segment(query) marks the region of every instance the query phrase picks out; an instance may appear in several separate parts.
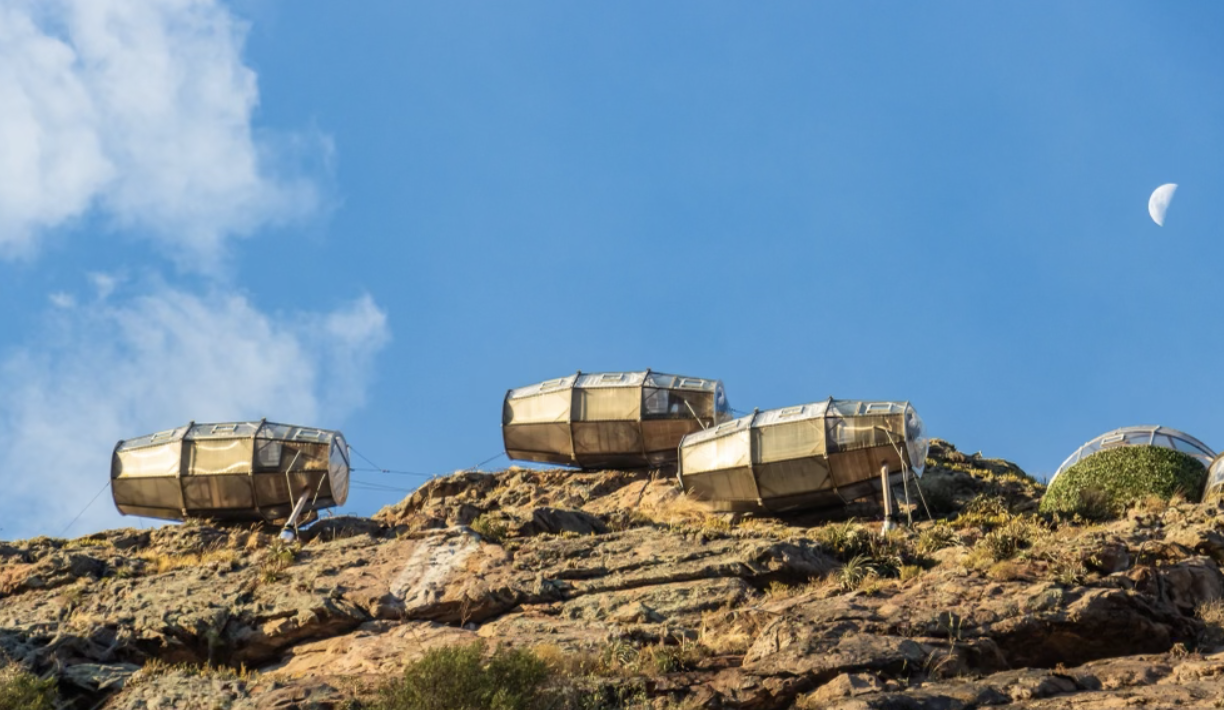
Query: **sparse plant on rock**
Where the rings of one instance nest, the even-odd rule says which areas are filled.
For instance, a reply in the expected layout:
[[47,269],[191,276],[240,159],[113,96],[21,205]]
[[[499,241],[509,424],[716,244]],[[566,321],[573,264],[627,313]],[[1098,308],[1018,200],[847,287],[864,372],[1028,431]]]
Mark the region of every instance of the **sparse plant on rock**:
[[1001,497],[983,495],[975,498],[967,504],[955,522],[958,527],[979,527],[987,531],[1006,524],[1013,517],[1006,503]]
[[839,572],[839,582],[843,589],[852,590],[859,588],[862,584],[871,578],[879,575],[871,563],[871,559],[865,555],[858,555],[845,563]]
[[689,710],[683,706],[677,707],[670,702],[663,705],[652,704],[647,692],[645,684],[640,678],[623,679],[585,678],[560,686],[552,703],[544,707],[550,710],[633,710],[649,708],[658,708],[662,710]]
[[702,613],[698,637],[699,644],[711,654],[741,654],[747,651],[753,640],[761,630],[761,620],[758,615],[730,609],[717,611],[707,611]]
[[1041,512],[1080,516],[1089,519],[1100,519],[1117,516],[1126,507],[1154,495],[1166,500],[1179,493],[1198,501],[1206,479],[1206,468],[1197,460],[1182,452],[1155,446],[1128,446],[1099,451],[1081,460],[1058,475],[1050,484],[1040,504]]
[[479,641],[470,644],[432,648],[418,660],[408,665],[403,674],[380,688],[377,700],[372,705],[373,710],[532,710],[544,706],[545,687],[550,675],[546,664],[528,651],[500,648],[487,655],[484,643]]
[[1055,583],[1067,586],[1082,584],[1085,580],[1088,570],[1083,561],[1077,554],[1065,554],[1055,555],[1049,559],[1048,572],[1050,577]]
[[867,579],[896,578],[902,567],[915,561],[916,556],[911,532],[901,529],[892,530],[882,535],[851,519],[842,523],[832,523],[818,529],[814,536],[822,548],[835,558],[844,563],[838,581],[845,590],[858,589]]
[[1010,581],[1022,578],[1023,574],[1021,567],[1013,560],[1008,559],[997,562],[987,570],[987,577],[999,581]]
[[817,529],[814,536],[818,543],[835,558],[845,561],[866,553],[870,549],[872,532],[856,520],[852,519],[839,523],[830,523]]
[[261,573],[261,581],[270,584],[282,580],[285,576],[285,570],[297,562],[300,548],[297,544],[287,544],[277,540],[265,553],[260,567]]
[[626,510],[622,509],[614,511],[605,516],[605,522],[611,532],[619,532],[638,527],[646,527],[656,525],[655,521],[647,514],[636,508]]
[[153,678],[174,674],[181,674],[186,676],[207,678],[217,680],[238,680],[252,682],[258,678],[259,674],[255,671],[248,669],[244,664],[236,668],[224,665],[185,663],[168,663],[157,658],[153,658],[145,663],[138,672],[129,679],[128,685],[134,685],[145,682]]
[[470,525],[471,529],[479,535],[482,539],[495,544],[501,544],[507,537],[509,530],[507,523],[495,517],[488,513],[483,513],[474,519]]
[[922,531],[919,535],[915,550],[921,555],[929,555],[943,549],[962,544],[955,530],[945,523],[941,521]]
[[769,583],[764,591],[765,597],[770,600],[784,599],[796,595],[802,587],[798,585],[792,585],[778,580],[774,580]]
[[678,644],[666,644],[662,643],[644,646],[639,652],[637,662],[637,667],[640,672],[651,675],[660,675],[677,672],[689,669],[703,655],[697,644],[685,642]]
[[42,679],[14,665],[0,667],[0,710],[55,710],[59,706],[54,679]]
[[155,574],[160,574],[184,568],[195,568],[205,566],[232,568],[236,564],[238,556],[234,550],[217,547],[198,552],[185,552],[177,553],[160,550],[144,550],[136,556],[153,566],[151,572]]
[[1196,610],[1196,616],[1204,623],[1204,629],[1199,633],[1198,644],[1204,650],[1214,649],[1224,645],[1224,599],[1217,599],[1200,604]]
[[1042,531],[1040,524],[1034,519],[1028,516],[1012,518],[1004,525],[986,534],[978,544],[984,548],[992,560],[996,562],[1012,559],[1023,550],[1030,548],[1033,544],[1036,538]]

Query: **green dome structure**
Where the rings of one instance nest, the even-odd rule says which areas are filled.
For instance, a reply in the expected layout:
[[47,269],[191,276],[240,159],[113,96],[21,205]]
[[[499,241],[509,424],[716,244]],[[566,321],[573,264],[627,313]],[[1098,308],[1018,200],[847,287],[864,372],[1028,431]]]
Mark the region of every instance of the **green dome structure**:
[[1158,426],[1139,426],[1114,430],[1089,441],[1068,458],[1051,479],[1040,506],[1041,512],[1078,513],[1099,516],[1116,514],[1127,505],[1151,495],[1167,499],[1178,493],[1196,501],[1200,499],[1207,476],[1207,467],[1215,453],[1199,440],[1180,431]]

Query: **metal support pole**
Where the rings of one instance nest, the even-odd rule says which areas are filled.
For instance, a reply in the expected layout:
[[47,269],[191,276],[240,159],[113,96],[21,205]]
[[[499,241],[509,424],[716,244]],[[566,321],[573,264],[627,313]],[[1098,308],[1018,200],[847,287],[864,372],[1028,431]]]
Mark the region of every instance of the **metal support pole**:
[[289,518],[286,522],[281,532],[280,539],[285,542],[293,542],[297,536],[297,523],[310,498],[310,492],[308,487],[300,497]]
[[881,479],[881,491],[883,499],[884,515],[884,520],[881,531],[885,533],[893,529],[896,525],[894,518],[894,508],[892,498],[892,491],[889,482],[889,470],[887,464],[882,464],[880,473]]

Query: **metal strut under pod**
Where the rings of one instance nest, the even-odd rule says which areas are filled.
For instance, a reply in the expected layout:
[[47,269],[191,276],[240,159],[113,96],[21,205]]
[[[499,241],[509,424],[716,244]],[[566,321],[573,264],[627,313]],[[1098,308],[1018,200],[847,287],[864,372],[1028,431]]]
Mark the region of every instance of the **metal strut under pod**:
[[297,522],[306,506],[310,497],[309,490],[306,490],[301,496],[295,506],[289,518],[286,522],[281,532],[280,539],[285,542],[292,542],[296,540],[297,536]]
[[880,473],[881,479],[881,492],[883,500],[884,514],[884,519],[881,532],[885,533],[895,528],[896,524],[894,518],[894,514],[891,488],[889,484],[889,469],[887,464],[882,464]]

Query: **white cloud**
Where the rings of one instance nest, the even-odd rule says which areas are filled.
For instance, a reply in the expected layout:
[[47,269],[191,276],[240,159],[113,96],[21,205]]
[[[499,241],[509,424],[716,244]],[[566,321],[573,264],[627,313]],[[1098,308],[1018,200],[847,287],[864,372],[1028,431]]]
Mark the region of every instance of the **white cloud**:
[[[310,213],[318,202],[315,186],[305,178],[278,175],[270,144],[255,139],[250,122],[259,100],[255,73],[242,62],[245,26],[214,0],[0,0],[0,211],[0,254],[30,254],[47,231],[96,210],[119,228],[154,237],[182,263],[213,271],[224,256],[225,239]],[[309,141],[311,150],[328,151],[326,139]]]
[[115,290],[124,279],[124,277],[100,272],[90,272],[88,277],[95,290],[98,300],[106,300]]
[[[326,427],[337,426],[350,410],[362,403],[373,358],[389,338],[385,315],[368,296],[332,312],[288,314],[274,317],[261,312],[243,296],[220,292],[202,296],[161,286],[156,291],[121,302],[100,300],[47,314],[47,326],[34,345],[16,351],[0,364],[0,431],[5,432],[0,470],[17,473],[5,476],[6,494],[0,498],[0,540],[42,534],[58,535],[108,480],[111,450],[117,440],[196,421],[229,421],[261,418]],[[71,530],[70,534],[135,523],[118,515],[106,493]]]
[[[59,533],[109,479],[110,454],[116,441],[196,420],[272,419],[332,428],[364,400],[374,357],[389,339],[385,315],[369,296],[330,312],[265,314],[243,296],[221,288],[227,241],[271,225],[308,216],[318,208],[319,194],[312,180],[280,159],[331,155],[329,139],[308,133],[289,135],[253,131],[252,118],[259,101],[256,76],[241,58],[247,29],[217,0],[0,0],[0,257],[31,256],[56,228],[83,222],[92,238],[122,235],[150,238],[181,265],[203,272],[202,291],[160,285],[135,296],[125,274],[89,273],[83,293],[52,292],[38,332],[21,335],[23,344],[0,352],[0,470],[6,493],[0,499],[0,539]],[[69,532],[76,534],[133,521],[119,517],[105,494]],[[133,254],[136,273],[157,273],[146,256]]]

